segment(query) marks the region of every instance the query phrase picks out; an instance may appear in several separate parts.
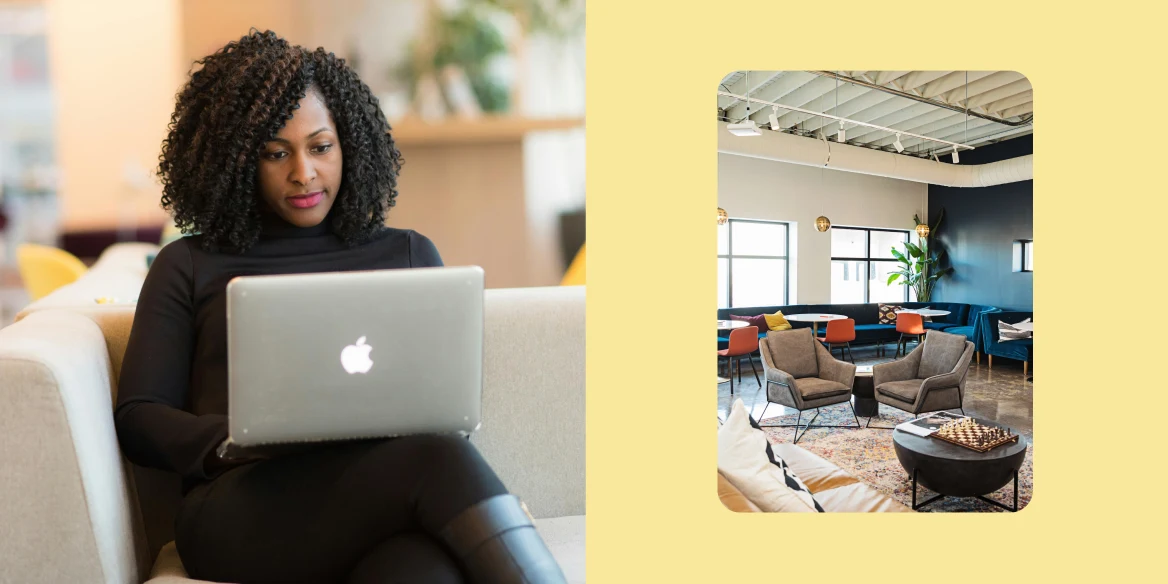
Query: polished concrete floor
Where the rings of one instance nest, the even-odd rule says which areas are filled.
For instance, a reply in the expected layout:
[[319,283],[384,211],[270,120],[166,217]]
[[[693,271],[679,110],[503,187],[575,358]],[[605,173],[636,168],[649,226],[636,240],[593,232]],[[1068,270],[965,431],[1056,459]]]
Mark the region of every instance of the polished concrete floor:
[[[996,358],[991,371],[986,354],[982,355],[980,365],[976,360],[971,364],[967,380],[963,407],[966,414],[990,420],[1010,427],[1021,433],[1033,436],[1033,383],[1027,380],[1023,374],[1021,362],[1007,359]],[[735,377],[733,398],[741,397],[752,415],[757,419],[762,412],[767,402],[747,362],[743,358],[741,384]],[[889,346],[885,357],[877,357],[875,347],[857,347],[854,351],[855,362],[859,365],[870,365],[893,360],[894,347]],[[718,414],[720,419],[725,419],[733,402],[730,393],[730,383],[718,384]],[[772,403],[766,410],[766,418],[795,413],[797,411]],[[762,364],[756,357],[755,367],[762,380]],[[881,413],[894,411],[889,406],[880,405]]]

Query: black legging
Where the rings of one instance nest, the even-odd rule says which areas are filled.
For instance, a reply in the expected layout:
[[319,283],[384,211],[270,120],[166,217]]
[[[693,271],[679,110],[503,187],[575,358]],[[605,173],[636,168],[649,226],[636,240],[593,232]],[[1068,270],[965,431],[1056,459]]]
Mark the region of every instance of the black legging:
[[262,461],[232,469],[211,482],[194,487],[184,498],[176,522],[176,546],[185,567],[192,578],[244,583],[259,582],[460,582],[462,577],[455,559],[436,538],[442,528],[462,511],[487,498],[508,492],[472,444],[455,436],[412,436],[379,441],[328,445],[309,452]]

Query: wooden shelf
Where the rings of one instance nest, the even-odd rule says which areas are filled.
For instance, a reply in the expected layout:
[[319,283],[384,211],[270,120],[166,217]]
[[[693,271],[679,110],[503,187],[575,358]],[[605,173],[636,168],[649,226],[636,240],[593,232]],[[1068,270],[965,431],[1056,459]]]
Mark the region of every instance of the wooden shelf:
[[526,134],[535,132],[565,130],[584,127],[584,118],[553,118],[485,117],[474,120],[451,120],[434,123],[429,123],[414,119],[403,119],[392,125],[391,131],[398,146],[427,145],[452,145],[509,142],[519,142]]

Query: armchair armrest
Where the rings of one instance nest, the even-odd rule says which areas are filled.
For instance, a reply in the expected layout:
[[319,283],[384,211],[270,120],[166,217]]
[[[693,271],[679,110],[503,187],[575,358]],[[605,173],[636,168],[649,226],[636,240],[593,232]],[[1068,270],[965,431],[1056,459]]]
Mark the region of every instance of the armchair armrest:
[[128,468],[119,451],[112,418],[111,367],[102,330],[90,319],[67,311],[43,309],[0,331],[0,468],[4,469],[4,480],[0,480],[0,524],[19,537],[0,538],[0,557],[4,558],[6,580],[25,582],[41,581],[121,583],[140,581],[149,565]]
[[830,351],[818,342],[815,343],[817,358],[817,362],[819,371],[818,378],[837,382],[846,386],[851,389],[853,385],[856,368],[854,364],[838,360],[831,355]]
[[585,291],[583,286],[485,290],[484,301],[484,347],[482,405],[482,427],[470,438],[510,490],[524,501],[537,519],[585,514]]
[[922,342],[905,357],[896,361],[878,364],[873,367],[873,387],[878,387],[884,383],[894,381],[902,381],[916,378],[919,367],[924,345]]

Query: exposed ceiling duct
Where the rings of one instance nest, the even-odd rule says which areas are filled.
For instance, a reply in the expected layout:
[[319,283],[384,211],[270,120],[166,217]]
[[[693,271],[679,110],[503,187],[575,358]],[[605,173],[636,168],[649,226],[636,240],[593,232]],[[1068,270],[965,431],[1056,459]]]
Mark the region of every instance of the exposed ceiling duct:
[[725,122],[718,122],[718,152],[789,163],[820,167],[903,180],[953,187],[982,187],[1031,180],[1033,176],[1032,155],[981,165],[960,165],[945,163],[827,141],[801,137],[781,132],[763,131],[761,136],[741,137],[732,135],[727,131]]

